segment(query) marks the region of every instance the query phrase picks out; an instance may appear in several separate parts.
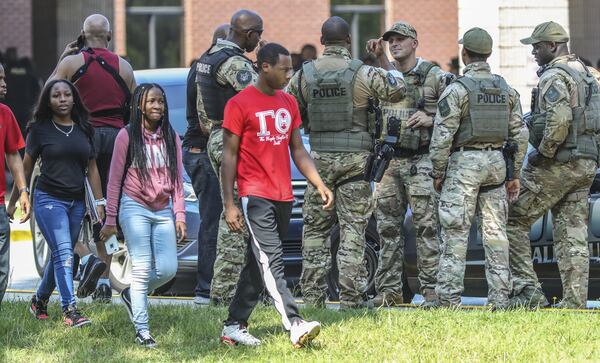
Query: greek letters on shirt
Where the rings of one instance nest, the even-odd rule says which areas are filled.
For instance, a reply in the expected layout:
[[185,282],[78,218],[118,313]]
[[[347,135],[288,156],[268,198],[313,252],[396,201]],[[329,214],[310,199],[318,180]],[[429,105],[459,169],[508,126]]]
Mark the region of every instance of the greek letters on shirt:
[[[257,136],[261,142],[270,142],[274,145],[279,145],[283,140],[287,140],[289,137],[288,133],[291,126],[292,120],[290,112],[284,108],[280,108],[275,111],[273,110],[268,110],[256,112],[255,115],[258,118],[260,130],[257,132]],[[273,124],[277,134],[272,134],[269,130],[268,125]]]

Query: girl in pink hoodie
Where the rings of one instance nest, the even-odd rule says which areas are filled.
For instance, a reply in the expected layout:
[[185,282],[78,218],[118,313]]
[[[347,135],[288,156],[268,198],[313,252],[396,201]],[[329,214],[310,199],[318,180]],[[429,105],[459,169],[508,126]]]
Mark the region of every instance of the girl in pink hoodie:
[[121,291],[121,297],[136,328],[136,342],[146,347],[154,347],[156,343],[149,330],[147,304],[147,293],[172,280],[177,270],[177,252],[176,237],[183,241],[186,232],[182,174],[181,142],[169,122],[167,100],[163,89],[158,84],[141,84],[134,91],[132,98],[130,124],[119,132],[115,142],[113,157],[111,164],[107,192],[106,222],[99,235],[103,241],[116,233],[117,216],[125,238],[132,265],[131,286]]

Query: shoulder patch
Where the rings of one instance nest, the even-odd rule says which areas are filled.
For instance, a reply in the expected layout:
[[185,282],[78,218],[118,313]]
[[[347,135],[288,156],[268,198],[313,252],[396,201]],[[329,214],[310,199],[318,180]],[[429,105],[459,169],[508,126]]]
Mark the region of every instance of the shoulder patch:
[[440,115],[441,116],[445,118],[446,117],[449,115],[451,110],[446,97],[438,102],[438,108]]
[[394,87],[397,86],[398,83],[395,77],[390,73],[388,73],[386,77],[389,84],[389,85]]
[[549,103],[555,103],[559,98],[560,94],[553,84],[546,92],[544,95],[545,100]]
[[248,70],[241,70],[237,72],[236,77],[237,82],[238,82],[242,85],[244,85],[249,84],[252,79],[252,75],[250,71]]

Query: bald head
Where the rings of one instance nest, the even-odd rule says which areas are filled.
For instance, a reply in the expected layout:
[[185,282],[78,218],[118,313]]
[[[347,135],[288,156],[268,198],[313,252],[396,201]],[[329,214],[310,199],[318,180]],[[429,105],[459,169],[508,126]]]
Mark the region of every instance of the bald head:
[[231,30],[245,31],[245,30],[262,28],[263,22],[261,17],[256,13],[250,10],[242,9],[233,14],[230,22]]
[[87,40],[107,40],[110,36],[110,25],[108,19],[104,16],[100,14],[93,14],[86,18],[83,24],[83,31],[85,36]]
[[263,30],[263,22],[261,17],[256,13],[246,9],[242,9],[233,14],[230,23],[229,33],[227,39],[235,43],[247,52],[250,52],[254,50],[260,41]]
[[323,23],[321,31],[322,32],[321,39],[322,44],[349,43],[350,35],[350,28],[348,24],[345,20],[340,17],[336,16],[332,16]]
[[229,32],[229,28],[230,28],[229,24],[220,24],[215,30],[213,34],[212,44],[216,43],[217,39],[226,39]]

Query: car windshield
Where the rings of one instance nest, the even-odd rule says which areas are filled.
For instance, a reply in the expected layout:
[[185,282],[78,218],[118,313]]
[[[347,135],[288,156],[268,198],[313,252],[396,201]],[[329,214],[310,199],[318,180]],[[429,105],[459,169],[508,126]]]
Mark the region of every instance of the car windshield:
[[184,135],[187,127],[186,114],[186,84],[177,85],[179,84],[173,84],[171,85],[162,85],[165,91],[167,98],[169,109],[169,120],[175,130],[180,136]]

